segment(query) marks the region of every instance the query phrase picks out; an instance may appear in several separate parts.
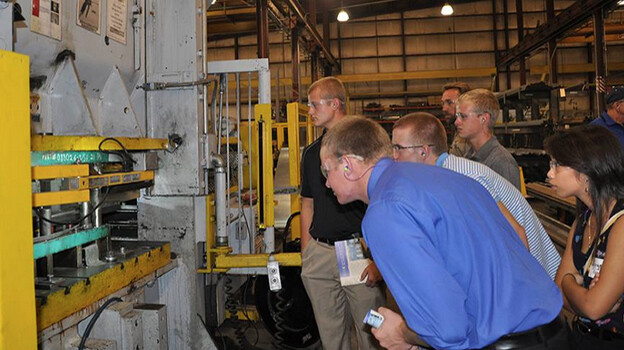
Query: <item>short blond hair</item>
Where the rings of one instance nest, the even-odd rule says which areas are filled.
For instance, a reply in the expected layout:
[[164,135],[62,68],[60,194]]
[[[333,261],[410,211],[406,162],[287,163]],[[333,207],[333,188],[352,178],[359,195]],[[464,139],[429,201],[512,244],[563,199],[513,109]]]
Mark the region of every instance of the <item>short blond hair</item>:
[[344,86],[342,82],[337,78],[329,76],[318,80],[311,84],[308,90],[308,96],[315,90],[319,90],[322,99],[328,99],[326,100],[337,98],[340,102],[340,107],[343,113],[346,111],[346,91]]
[[500,106],[497,98],[492,92],[486,89],[473,89],[461,95],[458,100],[457,104],[468,103],[472,104],[474,112],[479,114],[488,113],[490,117],[489,127],[492,129],[496,123],[499,114]]
[[397,120],[393,126],[393,130],[400,128],[405,128],[409,130],[412,142],[424,145],[432,145],[434,154],[439,155],[448,151],[446,130],[440,120],[432,114],[425,112],[414,112],[406,115]]
[[465,93],[471,90],[469,85],[468,84],[464,82],[458,81],[459,82],[454,82],[448,83],[443,86],[443,92],[449,90],[454,89],[458,90],[458,91],[460,95]]
[[322,150],[332,155],[337,159],[345,155],[356,155],[362,157],[365,163],[372,163],[383,157],[392,157],[392,151],[391,142],[387,132],[377,123],[364,117],[358,116],[347,116],[341,120],[324,135],[322,145]]

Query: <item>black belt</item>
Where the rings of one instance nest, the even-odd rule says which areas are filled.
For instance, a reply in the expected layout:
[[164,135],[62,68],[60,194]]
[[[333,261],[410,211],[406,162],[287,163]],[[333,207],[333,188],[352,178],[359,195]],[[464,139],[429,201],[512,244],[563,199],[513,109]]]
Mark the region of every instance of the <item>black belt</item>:
[[593,324],[588,324],[583,322],[576,319],[573,323],[574,328],[581,334],[591,336],[603,340],[607,341],[618,340],[624,340],[624,335],[605,329],[598,327]]
[[313,237],[314,240],[333,246],[336,242],[360,237],[356,234],[350,234],[350,235],[338,238],[326,238],[322,237],[316,238],[318,237]]
[[549,339],[553,337],[566,327],[563,320],[557,317],[554,320],[547,324],[539,326],[527,331],[509,334],[500,338],[494,343],[483,348],[489,350],[496,350],[519,349],[545,343]]

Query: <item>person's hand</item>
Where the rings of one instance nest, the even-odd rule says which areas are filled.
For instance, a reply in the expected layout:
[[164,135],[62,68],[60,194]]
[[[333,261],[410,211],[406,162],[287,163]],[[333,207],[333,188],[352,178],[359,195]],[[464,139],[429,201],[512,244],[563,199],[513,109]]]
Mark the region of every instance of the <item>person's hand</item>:
[[[621,305],[623,301],[622,297],[620,297],[614,305],[609,311],[609,313],[613,313],[618,310]],[[599,280],[600,273],[597,273],[590,283],[588,290],[589,289],[590,290],[596,286]]]
[[409,350],[415,347],[408,343],[407,343],[404,336],[403,330],[408,327],[402,317],[398,314],[389,309],[381,307],[377,310],[385,319],[379,328],[371,328],[372,333],[383,347],[390,350]]
[[372,287],[376,286],[378,282],[379,282],[383,279],[379,271],[374,262],[371,262],[363,271],[360,278],[360,282],[366,279],[366,284],[368,287]]
[[589,287],[587,288],[590,290],[595,287],[595,286],[598,282],[600,273],[597,273],[590,283]]

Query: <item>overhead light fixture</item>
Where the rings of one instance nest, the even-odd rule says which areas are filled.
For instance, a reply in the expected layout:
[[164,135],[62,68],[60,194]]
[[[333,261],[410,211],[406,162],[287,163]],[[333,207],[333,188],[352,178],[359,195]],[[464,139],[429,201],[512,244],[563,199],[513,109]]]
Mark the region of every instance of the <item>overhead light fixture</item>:
[[342,9],[341,9],[337,16],[337,21],[341,22],[345,22],[349,20],[349,15],[344,8]]
[[617,5],[622,6],[624,6],[624,0],[619,0],[617,3]]
[[211,5],[210,3],[211,6],[215,4],[217,0],[211,0]]
[[446,2],[442,8],[441,10],[441,14],[445,16],[453,15],[454,11],[451,5],[447,2]]

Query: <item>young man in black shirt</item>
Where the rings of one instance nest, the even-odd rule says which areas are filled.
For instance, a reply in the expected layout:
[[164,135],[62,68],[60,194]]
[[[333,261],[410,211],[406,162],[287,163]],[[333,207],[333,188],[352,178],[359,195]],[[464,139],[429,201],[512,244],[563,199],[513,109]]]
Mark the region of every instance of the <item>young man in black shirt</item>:
[[[311,301],[324,348],[335,350],[351,350],[350,339],[351,322],[354,322],[360,350],[366,350],[379,348],[375,339],[362,322],[368,310],[385,305],[385,298],[378,284],[381,277],[374,263],[369,264],[362,273],[361,280],[367,280],[365,284],[341,286],[334,243],[356,237],[361,237],[361,223],[366,207],[362,201],[340,206],[332,191],[325,186],[325,179],[321,171],[320,152],[322,136],[304,150],[302,160],[301,248],[302,252],[302,280]],[[333,77],[327,77],[313,83],[308,90],[308,100],[309,112],[315,125],[328,130],[345,116],[346,93],[341,81]]]

